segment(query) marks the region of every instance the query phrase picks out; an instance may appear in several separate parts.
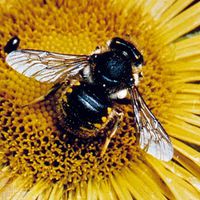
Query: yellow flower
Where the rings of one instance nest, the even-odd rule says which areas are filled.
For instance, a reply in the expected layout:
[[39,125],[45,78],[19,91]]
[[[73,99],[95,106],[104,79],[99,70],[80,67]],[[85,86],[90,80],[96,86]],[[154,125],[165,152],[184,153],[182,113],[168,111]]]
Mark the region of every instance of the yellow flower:
[[[200,2],[192,4],[193,0],[170,0],[166,1],[152,0],[109,0],[56,0],[29,0],[25,1],[19,0],[1,1],[0,0],[0,58],[0,159],[0,199],[28,200],[33,199],[86,199],[90,200],[101,199],[118,199],[122,200],[135,199],[200,199],[200,155],[199,151],[200,141],[200,87],[199,83],[200,79],[200,34],[194,34],[186,35],[200,25]],[[106,41],[116,36],[125,37],[130,34],[130,39],[143,53],[146,63],[143,68],[144,78],[139,85],[139,89],[147,104],[165,128],[171,138],[175,151],[173,160],[167,163],[159,161],[143,152],[135,143],[133,123],[131,106],[124,106],[125,114],[124,122],[111,142],[105,155],[101,159],[97,156],[101,142],[94,140],[86,143],[77,138],[72,141],[63,139],[67,136],[56,127],[57,117],[54,111],[54,103],[52,99],[27,107],[19,107],[46,93],[52,85],[40,82],[23,76],[11,69],[5,62],[5,54],[2,49],[8,40],[15,35],[22,39],[20,48],[38,49],[62,53],[89,54],[99,45],[105,45]]]

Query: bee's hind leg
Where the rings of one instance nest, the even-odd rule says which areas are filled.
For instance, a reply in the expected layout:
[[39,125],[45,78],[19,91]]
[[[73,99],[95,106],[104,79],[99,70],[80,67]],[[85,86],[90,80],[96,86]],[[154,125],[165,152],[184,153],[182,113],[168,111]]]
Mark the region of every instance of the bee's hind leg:
[[119,125],[123,118],[123,114],[124,115],[122,111],[121,110],[121,109],[116,108],[112,110],[108,116],[106,121],[102,128],[100,129],[104,129],[102,130],[107,131],[107,135],[103,146],[101,152],[100,156],[102,157],[105,154],[111,140],[116,133],[118,129]]

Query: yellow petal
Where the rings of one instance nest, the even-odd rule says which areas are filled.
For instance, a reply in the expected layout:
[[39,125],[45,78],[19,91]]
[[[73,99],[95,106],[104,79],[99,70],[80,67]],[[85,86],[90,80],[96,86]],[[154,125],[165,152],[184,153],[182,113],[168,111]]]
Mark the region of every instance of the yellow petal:
[[186,7],[193,1],[191,0],[187,0],[183,1],[181,0],[177,0],[172,6],[167,9],[159,19],[160,23],[160,26],[164,26],[162,25],[164,24],[172,19],[173,19],[174,15],[175,16]]
[[194,175],[192,174],[178,164],[174,162],[169,162],[167,163],[163,163],[163,165],[164,165],[166,169],[170,170],[170,171],[178,176],[179,176],[183,179],[188,182],[200,192],[200,180],[196,177],[192,176]]
[[192,104],[194,105],[189,104],[185,104],[181,106],[182,110],[184,110],[184,111],[193,113],[197,115],[200,115],[200,103],[199,105],[197,104]]
[[[110,181],[114,189],[114,190],[119,198],[120,199],[124,200],[128,199],[128,200],[132,198],[127,186],[126,180],[123,177],[121,180],[121,176],[118,174],[114,175],[111,175],[110,177]],[[137,195],[134,197],[138,197]]]
[[177,151],[175,151],[174,156],[174,160],[177,162],[189,171],[196,177],[199,179],[200,179],[200,173],[199,166],[188,158],[184,156],[184,155]]
[[23,177],[12,177],[14,178],[10,178],[10,179],[2,189],[1,187],[0,194],[0,199],[14,199],[19,198],[17,199],[22,199],[22,197],[26,194],[27,190],[25,189],[28,183],[28,179],[24,180]]
[[[174,4],[175,0],[170,0],[166,1],[150,1],[152,2],[151,4],[151,8],[149,5],[148,8],[149,12],[154,19],[159,20],[160,20],[160,18],[166,10],[168,10],[170,6],[172,6]],[[147,3],[149,1],[146,1],[146,5]]]
[[[185,144],[184,143],[172,138],[172,140],[173,144],[177,151],[178,151],[190,160],[191,160],[197,165],[198,165],[199,168],[200,166],[200,152],[199,152],[196,150],[192,148]],[[200,172],[200,167],[198,171]],[[199,177],[200,179],[200,176]]]
[[38,183],[34,183],[36,184],[30,189],[31,190],[27,192],[23,199],[24,200],[33,200],[37,199],[38,196],[46,190],[49,186],[46,181],[42,180],[44,181],[39,181]]
[[200,45],[200,34],[196,34],[198,35],[192,35],[178,41],[174,44],[176,49],[176,50],[180,50],[188,48],[189,51],[189,47],[198,46]]
[[165,127],[167,131],[170,135],[174,137],[190,143],[200,145],[200,141],[199,128],[196,127],[186,123],[181,120],[179,120],[175,118],[171,118],[171,121],[165,119],[166,122]]
[[[185,112],[181,110],[177,110],[174,112],[172,110],[172,114],[173,112],[174,114],[174,118],[187,123],[190,124],[194,125],[199,126],[199,117],[191,113]],[[197,132],[200,136],[200,131],[198,132]]]
[[184,84],[184,86],[181,85],[180,88],[180,92],[183,93],[187,93],[198,94],[196,95],[200,94],[200,85],[196,84],[192,84],[188,83],[189,84]]
[[165,35],[165,44],[167,44],[173,41],[179,37],[192,30],[200,25],[200,21],[198,20],[200,17],[200,3],[198,3],[193,6],[185,11],[181,13],[173,19],[164,25],[165,27],[165,31],[159,34],[164,35]]
[[[193,186],[176,175],[177,174],[172,173],[163,167],[162,164],[153,158],[149,156],[147,156],[147,159],[152,166],[155,171],[161,176],[163,180],[170,189],[174,196],[177,200],[181,200],[186,198],[189,197],[192,199],[196,199],[196,200],[200,198],[200,193],[197,192]],[[172,199],[174,198],[172,197],[171,197]]]
[[57,199],[61,199],[63,194],[63,186],[58,184],[54,184],[56,185],[52,186],[52,189],[49,196],[46,198],[49,200],[53,200],[57,198]]
[[144,185],[145,185],[152,190],[150,193],[150,197],[152,193],[156,196],[151,197],[153,200],[153,198],[162,199],[166,199],[165,196],[170,197],[171,194],[167,189],[164,184],[163,185],[159,178],[160,177],[158,177],[152,173],[152,172],[147,166],[142,163],[138,164],[138,167],[133,166],[131,174],[133,172],[139,179],[143,181]]

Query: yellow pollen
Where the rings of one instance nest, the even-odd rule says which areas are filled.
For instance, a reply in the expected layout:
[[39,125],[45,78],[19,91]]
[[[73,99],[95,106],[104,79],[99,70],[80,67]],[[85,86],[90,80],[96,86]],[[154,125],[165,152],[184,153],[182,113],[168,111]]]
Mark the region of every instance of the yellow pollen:
[[67,93],[72,93],[73,89],[71,88],[67,88],[66,92],[67,90]]
[[74,85],[76,86],[79,86],[80,84],[80,82],[78,81],[77,82],[76,81]]
[[101,128],[101,124],[97,123],[95,123],[94,126],[99,129]]
[[110,114],[112,110],[112,108],[108,107],[107,110],[108,114]]
[[107,120],[107,118],[105,117],[100,118],[103,120],[101,121],[105,123]]

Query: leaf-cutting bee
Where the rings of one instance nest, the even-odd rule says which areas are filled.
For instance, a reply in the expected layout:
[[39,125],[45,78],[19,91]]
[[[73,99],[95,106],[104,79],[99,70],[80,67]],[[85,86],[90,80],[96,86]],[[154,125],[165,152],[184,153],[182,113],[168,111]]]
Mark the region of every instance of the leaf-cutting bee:
[[[133,109],[135,124],[135,128],[138,135],[138,142],[141,148],[158,159],[165,161],[171,160],[173,156],[173,148],[169,138],[163,127],[149,109],[139,92],[137,86],[138,85],[142,66],[144,62],[142,55],[136,47],[130,42],[118,37],[115,37],[107,43],[106,48],[99,47],[90,55],[75,55],[54,53],[45,51],[22,49],[24,50],[16,50],[16,41],[19,45],[19,41],[12,39],[7,43],[8,54],[5,61],[14,69],[25,76],[32,77],[41,82],[53,82],[55,85],[46,95],[35,100],[35,102],[43,100],[50,94],[56,93],[56,91],[61,89],[61,95],[56,105],[56,109],[61,126],[65,130],[81,138],[88,138],[102,135],[105,136],[105,142],[102,148],[101,155],[104,155],[112,138],[115,134],[123,118],[123,110],[114,103],[116,99],[130,98]],[[13,52],[11,50],[13,43]]]

